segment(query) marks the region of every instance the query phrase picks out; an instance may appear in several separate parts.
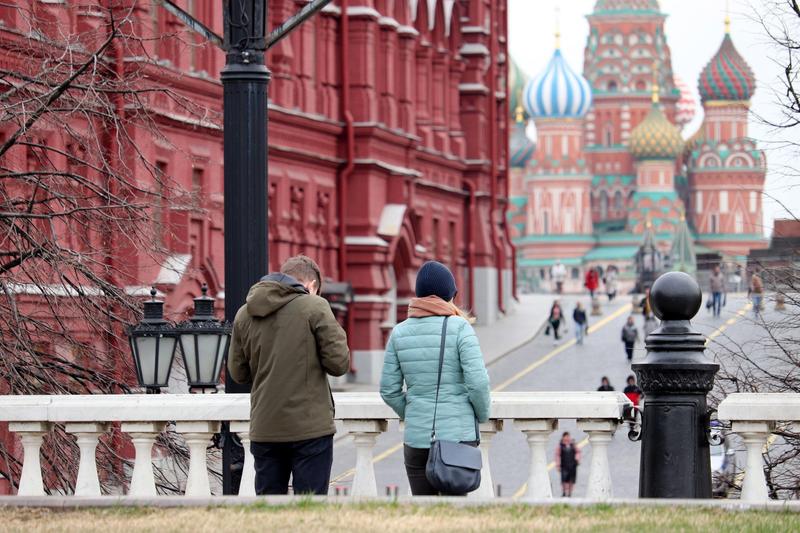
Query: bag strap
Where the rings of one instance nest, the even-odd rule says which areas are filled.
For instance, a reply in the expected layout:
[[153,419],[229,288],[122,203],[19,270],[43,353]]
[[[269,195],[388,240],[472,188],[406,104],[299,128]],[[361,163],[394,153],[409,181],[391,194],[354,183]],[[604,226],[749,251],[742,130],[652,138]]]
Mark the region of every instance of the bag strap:
[[[448,316],[445,316],[443,322],[442,327],[440,347],[438,369],[437,382],[432,429],[431,436],[431,441],[435,440],[435,426],[437,413],[439,392],[442,372],[447,329],[447,322]],[[475,417],[475,434],[477,443],[480,444],[480,437],[479,426],[477,417]]]
[[435,438],[435,427],[438,403],[439,391],[440,387],[443,363],[447,328],[447,321],[450,316],[445,316],[442,325],[440,348],[439,354],[438,371],[436,391],[434,411],[431,438],[432,442]]

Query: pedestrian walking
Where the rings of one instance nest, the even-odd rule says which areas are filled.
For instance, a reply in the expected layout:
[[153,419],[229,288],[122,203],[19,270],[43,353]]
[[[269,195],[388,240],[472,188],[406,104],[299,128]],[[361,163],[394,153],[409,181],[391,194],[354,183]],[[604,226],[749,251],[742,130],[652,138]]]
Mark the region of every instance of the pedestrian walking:
[[[417,275],[415,290],[416,295],[409,303],[407,319],[394,327],[387,343],[379,392],[385,403],[391,407],[405,423],[404,438],[404,461],[412,495],[439,495],[426,478],[426,466],[429,456],[433,429],[438,440],[456,441],[476,446],[479,441],[478,422],[487,422],[490,414],[490,394],[489,379],[482,353],[469,316],[452,303],[457,291],[454,277],[448,268],[440,262],[430,261],[423,264]],[[444,341],[443,361],[440,367],[440,351]]]
[[548,319],[548,326],[546,327],[545,334],[548,335],[552,329],[554,339],[552,344],[557,345],[560,339],[559,334],[560,327],[564,318],[562,309],[558,300],[555,300],[552,305]]
[[584,285],[588,290],[592,299],[594,299],[595,293],[599,286],[599,276],[595,268],[591,267],[586,273]]
[[565,266],[561,262],[560,260],[556,260],[555,264],[551,268],[551,278],[555,284],[556,293],[560,295],[563,293],[563,287],[567,274]]
[[760,270],[756,269],[751,276],[749,287],[748,295],[752,300],[754,315],[758,317],[762,308],[763,295],[764,291],[763,285],[763,281],[760,275]]
[[645,288],[645,294],[642,300],[641,305],[643,317],[643,330],[645,339],[658,327],[658,323],[649,300],[650,296],[650,287]]
[[617,280],[617,271],[615,267],[609,267],[606,272],[604,279],[604,283],[606,288],[606,292],[609,302],[613,300],[616,296],[618,283]]
[[597,391],[604,392],[611,391],[615,391],[614,387],[610,384],[609,378],[605,376],[604,375],[601,379],[601,384],[598,388]]
[[581,303],[577,301],[573,314],[573,319],[575,326],[576,344],[582,345],[586,334],[588,333],[588,322],[586,313]]
[[725,291],[725,277],[720,268],[719,265],[715,265],[709,280],[709,285],[711,296],[711,305],[714,317],[719,317],[721,314],[721,309],[723,305],[723,294]]
[[638,329],[636,328],[633,315],[630,315],[622,329],[621,337],[624,344],[628,361],[632,360],[635,343],[638,341],[639,337]]
[[632,402],[634,406],[638,406],[642,395],[642,391],[636,383],[636,379],[634,375],[629,375],[626,380],[627,384],[622,393]]
[[250,288],[245,304],[236,313],[229,352],[228,367],[231,377],[238,383],[251,383],[250,437],[256,472],[255,487],[257,495],[287,494],[290,474],[295,494],[309,493],[319,495],[328,493],[333,454],[334,406],[327,375],[340,376],[349,370],[349,352],[345,333],[336,320],[327,301],[319,296],[322,280],[319,268],[311,258],[300,255],[286,260],[279,273],[268,274]]
[[571,497],[572,495],[577,475],[577,468],[580,464],[581,456],[580,450],[568,432],[564,432],[555,452],[555,463],[560,472],[562,488],[562,497]]

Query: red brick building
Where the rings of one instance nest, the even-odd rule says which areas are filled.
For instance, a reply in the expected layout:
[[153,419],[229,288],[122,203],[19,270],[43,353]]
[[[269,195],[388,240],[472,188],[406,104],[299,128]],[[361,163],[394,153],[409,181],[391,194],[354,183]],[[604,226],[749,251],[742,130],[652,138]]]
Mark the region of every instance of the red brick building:
[[[273,48],[266,58],[273,77],[269,88],[269,222],[271,270],[292,254],[305,253],[317,259],[328,279],[353,283],[355,296],[349,328],[356,379],[374,382],[379,375],[386,335],[391,325],[404,318],[408,299],[413,295],[414,271],[427,259],[441,260],[455,271],[459,288],[458,304],[472,308],[481,323],[493,321],[512,304],[513,256],[506,220],[507,199],[506,0],[341,0],[331,4]],[[202,209],[175,210],[154,205],[164,229],[161,255],[130,255],[121,282],[131,293],[153,284],[164,294],[168,309],[180,313],[189,309],[203,282],[213,295],[223,296],[222,89],[218,76],[225,63],[223,53],[201,40],[154,2],[130,0],[132,34],[143,39],[141,54],[122,58],[123,68],[139,68],[149,80],[164,86],[208,110],[208,119],[198,121],[184,115],[173,99],[160,95],[149,102],[165,140],[134,128],[129,133],[157,172],[172,177],[181,188],[197,193]],[[98,13],[85,1],[43,2],[29,0],[31,11],[57,31],[79,33],[98,24]],[[29,29],[17,9],[0,7],[0,64],[20,62],[11,44]],[[176,2],[218,34],[222,33],[222,1],[182,1]],[[269,0],[268,26],[282,22],[307,2],[294,0]],[[144,187],[156,187],[149,170],[133,167],[137,181]],[[65,142],[57,128],[40,132],[52,147]],[[342,35],[342,16],[349,17],[349,35]]]

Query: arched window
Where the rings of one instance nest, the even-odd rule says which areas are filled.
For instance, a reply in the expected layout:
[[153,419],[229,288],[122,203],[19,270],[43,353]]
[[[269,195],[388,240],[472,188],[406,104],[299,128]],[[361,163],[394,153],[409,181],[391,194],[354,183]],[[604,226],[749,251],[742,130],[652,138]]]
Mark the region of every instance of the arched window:
[[617,82],[613,80],[608,82],[608,92],[616,92],[617,90]]
[[617,191],[614,195],[614,209],[618,211],[622,209],[623,208],[623,204],[622,195],[621,191]]

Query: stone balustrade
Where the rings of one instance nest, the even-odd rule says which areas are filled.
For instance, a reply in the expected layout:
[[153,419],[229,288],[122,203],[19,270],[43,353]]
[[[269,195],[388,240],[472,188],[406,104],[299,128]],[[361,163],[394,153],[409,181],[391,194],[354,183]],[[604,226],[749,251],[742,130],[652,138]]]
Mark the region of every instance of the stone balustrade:
[[[17,494],[32,496],[45,495],[40,459],[43,438],[57,424],[76,437],[80,455],[75,490],[77,496],[101,496],[95,456],[99,439],[108,429],[110,423],[119,421],[121,430],[130,436],[136,452],[128,493],[133,496],[156,496],[152,456],[154,442],[168,424],[174,424],[174,431],[184,437],[190,456],[185,492],[186,496],[207,496],[211,494],[207,466],[207,448],[222,421],[231,421],[231,431],[238,434],[244,444],[245,461],[240,492],[241,496],[254,496],[254,460],[249,450],[249,394],[171,395],[150,395],[0,396],[0,421],[8,422],[10,431],[20,436],[25,455]],[[492,394],[492,419],[480,426],[483,461],[482,485],[471,497],[493,497],[494,493],[489,457],[492,437],[504,428],[504,421],[513,420],[514,427],[525,434],[530,448],[530,467],[525,498],[545,499],[552,497],[550,480],[547,469],[546,446],[551,433],[557,429],[559,420],[570,419],[577,420],[579,429],[587,433],[592,450],[587,498],[599,500],[613,497],[607,449],[629,401],[619,392],[501,392]],[[373,451],[377,438],[397,415],[381,401],[377,393],[339,393],[335,395],[336,417],[344,431],[352,437],[357,452],[351,495],[356,496],[378,496],[373,461]]]
[[762,502],[770,500],[764,470],[763,450],[768,446],[771,435],[779,423],[795,423],[800,421],[800,394],[792,393],[736,393],[730,395],[720,403],[718,410],[718,419],[731,422],[731,431],[740,436],[746,448],[746,461],[741,493],[741,499],[750,502]]

